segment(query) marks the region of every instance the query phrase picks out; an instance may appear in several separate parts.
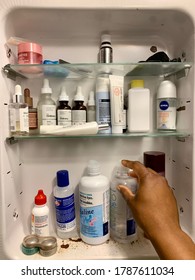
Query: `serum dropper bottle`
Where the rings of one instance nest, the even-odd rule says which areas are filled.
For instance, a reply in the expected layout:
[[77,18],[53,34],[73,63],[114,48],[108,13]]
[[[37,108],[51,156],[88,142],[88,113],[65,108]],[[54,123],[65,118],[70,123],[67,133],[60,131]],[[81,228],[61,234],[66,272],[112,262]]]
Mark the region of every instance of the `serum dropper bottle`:
[[69,101],[69,97],[66,92],[65,86],[63,86],[61,90],[61,92],[59,98],[59,104],[57,108],[57,125],[63,125],[65,127],[70,127],[71,125],[71,108],[68,103]]
[[25,135],[29,133],[29,122],[28,109],[28,105],[23,102],[23,97],[21,87],[20,85],[16,85],[15,88],[15,92],[13,96],[13,103],[10,103],[9,106],[9,112],[10,128],[10,132],[12,136],[17,135]]

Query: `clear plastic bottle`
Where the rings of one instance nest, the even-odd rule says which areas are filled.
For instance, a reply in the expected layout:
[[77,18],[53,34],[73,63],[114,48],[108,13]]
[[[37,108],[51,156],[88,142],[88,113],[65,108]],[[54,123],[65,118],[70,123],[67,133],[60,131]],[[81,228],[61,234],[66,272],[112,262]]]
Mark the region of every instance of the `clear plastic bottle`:
[[54,187],[53,193],[55,200],[56,219],[57,225],[57,235],[62,239],[67,239],[72,237],[76,237],[77,234],[76,229],[75,203],[74,198],[74,193],[73,189],[71,185],[69,185],[69,174],[67,170],[59,170],[56,175],[57,175],[57,186]]
[[31,230],[32,234],[35,234],[41,236],[48,236],[49,234],[49,209],[47,205],[46,206],[47,200],[47,198],[42,189],[40,189],[35,197],[34,202],[35,205],[34,206],[32,210],[31,221]]
[[72,125],[78,125],[86,123],[87,114],[87,110],[85,105],[84,104],[84,97],[82,93],[82,89],[81,86],[78,86],[77,89],[76,96],[75,94],[74,100],[75,104],[72,108]]
[[116,241],[120,243],[126,243],[135,240],[137,237],[136,224],[131,211],[129,207],[119,191],[118,192],[117,186],[120,184],[127,186],[134,194],[137,189],[137,184],[136,179],[129,176],[128,173],[131,170],[122,166],[119,166],[115,168],[113,177],[111,182],[110,195],[110,223],[111,237]]
[[89,96],[88,102],[87,113],[87,122],[97,121],[96,120],[96,113],[95,102],[94,95],[94,91],[90,91]]
[[52,92],[52,90],[49,85],[49,81],[48,79],[44,79],[43,88],[42,86],[40,98],[37,105],[38,113],[38,126],[40,129],[40,125],[56,125],[56,105],[55,101],[51,98]]
[[9,106],[9,112],[10,130],[11,136],[18,135],[25,135],[29,133],[29,115],[28,106],[27,104],[23,102],[23,97],[21,87],[20,85],[16,85],[15,88],[15,92],[13,96],[13,103],[10,103]]
[[109,128],[105,130],[100,131],[99,133],[104,134],[111,134],[111,117],[110,98],[110,92],[109,77],[108,75],[104,75],[97,78],[96,85],[96,92],[95,96],[96,104],[96,120],[98,124],[109,124]]
[[79,187],[80,199],[80,235],[83,241],[89,244],[94,245],[102,244],[109,239],[110,232],[109,229],[109,181],[107,177],[106,177],[100,173],[100,163],[94,160],[90,160],[87,167],[87,176],[83,176],[80,181]]
[[61,92],[59,98],[59,106],[57,108],[57,125],[63,125],[65,127],[70,127],[71,125],[71,108],[68,103],[69,101],[69,97],[66,93],[65,87],[62,87]]

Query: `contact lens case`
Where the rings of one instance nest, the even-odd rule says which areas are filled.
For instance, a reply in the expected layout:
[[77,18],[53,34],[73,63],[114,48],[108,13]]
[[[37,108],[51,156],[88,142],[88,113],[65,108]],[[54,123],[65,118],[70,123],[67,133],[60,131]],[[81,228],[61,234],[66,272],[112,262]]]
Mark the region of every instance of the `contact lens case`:
[[[38,236],[33,234],[27,236],[23,239],[22,248],[32,249],[33,248],[38,248],[41,255],[47,257],[45,256],[50,256],[56,253],[57,249],[57,240],[55,237],[51,236]],[[27,250],[22,250],[25,254],[25,251],[29,251]],[[35,250],[36,252],[36,249]]]

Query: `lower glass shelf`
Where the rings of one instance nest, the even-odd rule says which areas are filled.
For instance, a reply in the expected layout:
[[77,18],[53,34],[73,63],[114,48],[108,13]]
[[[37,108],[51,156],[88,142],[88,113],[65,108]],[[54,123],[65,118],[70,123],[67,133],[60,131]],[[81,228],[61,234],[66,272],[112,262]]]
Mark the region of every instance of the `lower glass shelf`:
[[158,131],[152,131],[154,132],[137,133],[133,133],[113,134],[101,134],[101,133],[93,135],[76,135],[78,136],[72,135],[62,135],[42,134],[36,134],[20,135],[16,135],[6,138],[6,140],[12,144],[20,140],[41,139],[54,139],[81,138],[118,138],[118,137],[122,138],[141,137],[174,137],[185,138],[190,136],[190,133],[178,131],[162,131],[164,132]]

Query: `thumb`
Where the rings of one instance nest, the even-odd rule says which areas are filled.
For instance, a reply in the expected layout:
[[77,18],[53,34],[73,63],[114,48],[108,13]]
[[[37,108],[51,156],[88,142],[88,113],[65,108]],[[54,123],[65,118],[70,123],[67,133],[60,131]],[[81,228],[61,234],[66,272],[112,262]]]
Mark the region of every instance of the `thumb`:
[[135,196],[129,188],[123,185],[118,185],[117,189],[119,190],[123,197],[125,199],[129,206],[131,206],[133,204],[134,196]]

